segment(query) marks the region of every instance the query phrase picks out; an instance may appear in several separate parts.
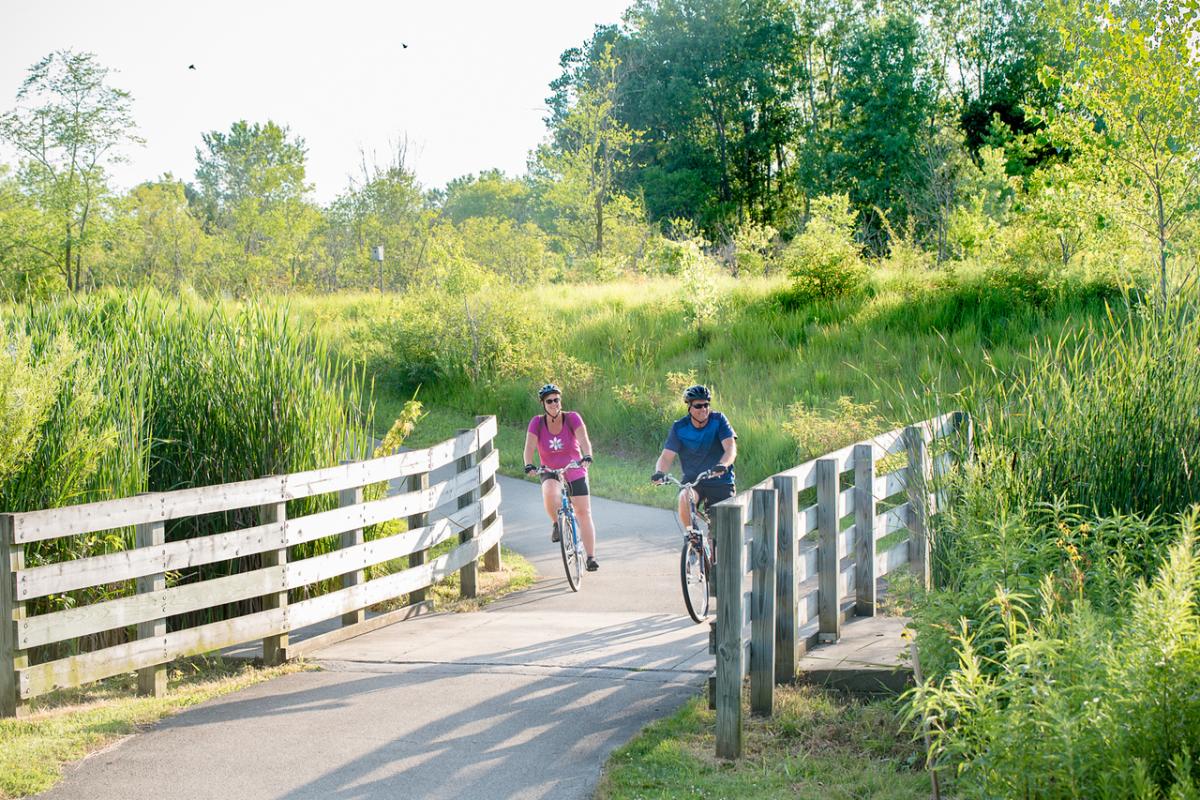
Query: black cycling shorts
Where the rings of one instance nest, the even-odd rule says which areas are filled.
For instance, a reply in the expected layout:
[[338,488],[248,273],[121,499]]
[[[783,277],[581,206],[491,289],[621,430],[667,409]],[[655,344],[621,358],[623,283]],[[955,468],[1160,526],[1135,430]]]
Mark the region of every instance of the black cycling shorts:
[[[572,497],[585,496],[590,495],[587,475],[568,482],[568,495]],[[548,474],[544,474],[540,477],[543,483],[549,480],[558,480],[555,476]]]
[[713,505],[731,497],[735,494],[735,486],[732,482],[706,485],[702,484],[694,487],[698,495],[700,501],[698,505],[709,509]]

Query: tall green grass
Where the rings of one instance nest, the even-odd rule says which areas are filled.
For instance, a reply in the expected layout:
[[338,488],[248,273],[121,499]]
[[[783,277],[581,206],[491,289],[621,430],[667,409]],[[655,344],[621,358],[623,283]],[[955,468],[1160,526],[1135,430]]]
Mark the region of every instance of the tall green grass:
[[[10,383],[22,380],[37,388],[37,395],[9,393],[0,401],[13,428],[25,432],[5,454],[0,468],[0,508],[22,511],[247,479],[326,466],[370,453],[372,408],[360,371],[329,352],[320,339],[301,327],[286,309],[254,305],[225,307],[190,298],[172,300],[145,291],[136,295],[104,294],[4,309],[1,333],[8,345],[0,369]],[[118,530],[41,542],[26,549],[30,566],[131,547],[132,530]],[[257,523],[254,509],[172,521],[166,530],[169,541]],[[50,606],[92,601],[133,590],[123,583],[46,601]],[[253,567],[244,559],[169,577],[176,583]],[[319,497],[290,503],[290,515],[332,507],[335,497]],[[329,542],[318,542],[295,553],[299,558],[334,546]]]
[[1016,370],[980,372],[959,396],[977,421],[978,458],[958,482],[955,507],[939,518],[935,543],[935,589],[918,600],[914,613],[923,664],[933,677],[913,698],[914,713],[930,716],[939,734],[932,755],[959,775],[958,791],[964,797],[1197,797],[1200,775],[1196,762],[1200,633],[1197,603],[1200,569],[1195,540],[1200,486],[1193,469],[1200,452],[1200,308],[1195,296],[1181,295],[1165,306],[1135,302],[1064,336],[1035,345]]

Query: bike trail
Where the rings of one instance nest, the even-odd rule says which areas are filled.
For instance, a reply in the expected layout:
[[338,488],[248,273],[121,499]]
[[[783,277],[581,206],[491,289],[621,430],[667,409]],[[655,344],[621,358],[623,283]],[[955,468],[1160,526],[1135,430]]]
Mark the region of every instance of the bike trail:
[[607,755],[652,720],[668,715],[701,689],[714,661],[707,652],[708,628],[687,618],[679,588],[680,533],[670,511],[593,498],[601,570],[585,576],[582,593],[569,591],[557,545],[551,543],[537,483],[501,477],[506,544],[532,561],[540,576],[535,586],[474,612],[422,616],[333,645],[311,656],[323,670],[289,675],[219,698],[167,719],[69,768],[65,779],[43,798],[100,800],[138,798],[244,798],[248,800],[407,798],[553,798],[564,800],[591,798]]

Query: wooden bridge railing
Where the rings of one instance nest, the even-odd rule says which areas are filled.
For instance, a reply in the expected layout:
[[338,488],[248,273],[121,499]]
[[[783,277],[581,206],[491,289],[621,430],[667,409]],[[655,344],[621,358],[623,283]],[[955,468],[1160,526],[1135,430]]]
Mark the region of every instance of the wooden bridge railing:
[[821,642],[837,642],[846,618],[875,615],[881,579],[905,565],[928,587],[930,579],[930,516],[946,505],[941,477],[971,450],[971,420],[964,412],[954,412],[859,442],[777,474],[713,507],[712,526],[717,556],[717,614],[709,644],[716,657],[715,679],[710,683],[710,697],[717,711],[716,748],[719,758],[738,758],[742,751],[742,686],[749,675],[752,713],[769,716],[773,711],[773,685],[795,679],[799,660],[808,649]]
[[[475,596],[477,560],[484,558],[485,569],[500,569],[499,545],[502,535],[494,417],[477,417],[477,426],[433,447],[306,472],[39,511],[0,515],[0,717],[21,714],[29,698],[137,669],[142,693],[162,694],[166,684],[165,665],[171,660],[262,639],[264,660],[271,664],[402,619],[426,607],[425,588],[458,571],[463,596]],[[26,568],[26,547],[34,543],[134,526],[134,548]],[[236,530],[167,542],[164,533],[168,520],[249,509],[258,524]],[[120,592],[135,582],[135,594],[29,615],[31,601],[98,587]],[[232,574],[172,585],[171,573],[220,562],[240,565]],[[287,501],[336,493],[337,508],[288,519]],[[237,603],[242,615],[180,627],[201,612]],[[364,487],[401,478],[406,492],[364,501]],[[364,541],[364,528],[402,518],[409,523],[406,531]],[[342,626],[296,643],[289,643],[289,633],[339,617]],[[294,546],[321,540],[336,541],[331,551],[294,560]],[[366,608],[406,595],[408,605],[367,619]],[[370,578],[369,568],[408,556],[408,568]],[[447,479],[429,484],[429,472],[453,462],[456,471]],[[426,558],[431,547],[457,539],[457,546],[433,559]],[[31,664],[31,653],[47,659]]]

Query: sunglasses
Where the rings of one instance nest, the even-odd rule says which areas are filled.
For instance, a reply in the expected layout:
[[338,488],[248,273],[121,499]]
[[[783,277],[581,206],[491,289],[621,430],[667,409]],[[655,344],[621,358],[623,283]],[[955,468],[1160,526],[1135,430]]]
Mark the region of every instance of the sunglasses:
[[553,398],[549,398],[544,400],[544,404],[556,404],[561,403],[561,397],[555,397]]
[[698,403],[690,405],[692,409],[705,409],[709,408],[710,404],[708,403]]

